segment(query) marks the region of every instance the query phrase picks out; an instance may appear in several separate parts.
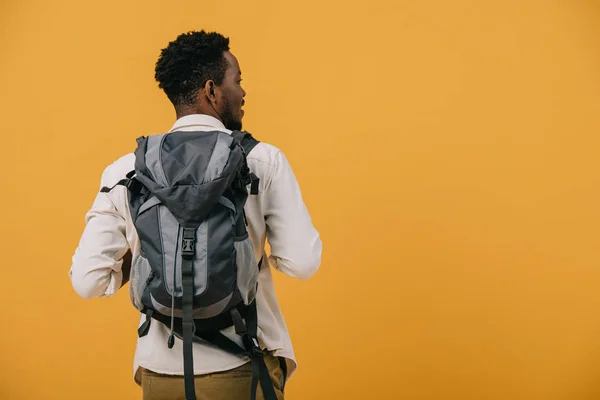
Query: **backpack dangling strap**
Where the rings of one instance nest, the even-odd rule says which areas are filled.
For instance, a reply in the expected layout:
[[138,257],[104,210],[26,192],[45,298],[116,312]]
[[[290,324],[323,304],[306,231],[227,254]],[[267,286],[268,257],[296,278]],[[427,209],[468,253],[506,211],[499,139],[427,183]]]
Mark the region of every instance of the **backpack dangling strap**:
[[134,180],[133,182],[132,178],[135,174],[135,170],[133,170],[128,173],[127,174],[125,179],[123,179],[119,180],[116,184],[111,187],[110,188],[105,186],[101,188],[100,192],[105,193],[109,192],[117,186],[122,185],[120,186],[124,186],[129,189],[133,184]]
[[246,320],[245,324],[238,309],[233,308],[230,313],[237,333],[242,337],[245,348],[245,350],[218,331],[196,331],[194,334],[198,337],[212,344],[217,347],[234,354],[246,355],[250,357],[252,369],[251,394],[251,400],[256,400],[258,384],[260,381],[265,400],[278,400],[264,358],[265,354],[257,342],[258,318],[257,314],[256,299],[247,308]]
[[119,181],[116,184],[111,187],[107,187],[105,186],[101,188],[100,192],[105,193],[109,192],[117,186],[122,185],[120,186],[124,186],[128,188],[131,186],[131,182],[133,182],[129,179],[123,179]]
[[250,173],[251,190],[250,193],[252,195],[258,195],[259,193],[259,184],[260,180],[254,173]]
[[148,334],[153,314],[153,310],[148,308],[145,312],[146,318],[144,322],[138,329],[138,337],[142,337]]
[[277,400],[277,396],[264,359],[265,354],[260,347],[257,339],[258,321],[256,299],[248,307],[248,312],[246,316],[246,334],[243,339],[251,358],[252,373],[251,392],[251,400],[256,400],[256,395],[258,386],[258,382],[260,382],[265,400]]
[[194,281],[193,260],[195,253],[196,230],[192,228],[183,228],[183,237],[181,250],[182,252],[182,281],[183,293],[182,298],[183,318],[182,322],[183,334],[183,343],[184,375],[186,400],[195,400],[194,368],[193,365],[193,350],[192,346],[193,342],[194,324],[192,312],[193,302]]

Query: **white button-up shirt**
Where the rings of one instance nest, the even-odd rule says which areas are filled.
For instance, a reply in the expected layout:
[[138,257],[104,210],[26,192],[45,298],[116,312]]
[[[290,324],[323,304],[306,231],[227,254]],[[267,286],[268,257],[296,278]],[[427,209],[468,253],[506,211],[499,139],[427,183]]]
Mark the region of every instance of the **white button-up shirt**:
[[[257,300],[259,331],[258,336],[260,343],[277,356],[285,357],[288,361],[289,375],[293,374],[297,365],[289,334],[275,294],[271,268],[300,279],[307,279],[315,273],[320,265],[322,246],[320,236],[313,224],[302,198],[299,186],[291,168],[283,153],[274,146],[260,142],[248,156],[248,166],[259,178],[259,196],[249,195],[245,208],[248,222],[248,229],[257,260],[263,257],[265,261],[259,275]],[[85,217],[86,225],[72,260],[72,265],[69,272],[74,290],[84,299],[112,296],[122,285],[123,274],[121,270],[124,255],[130,249],[134,258],[140,251],[140,242],[133,224],[128,205],[127,192],[124,186],[117,186],[108,193],[98,193],[91,208]],[[169,328],[153,319],[147,335],[138,339],[134,359],[134,377],[139,384],[139,368],[143,367],[159,373],[183,375],[183,359],[182,342],[178,339],[170,350],[167,346]],[[195,375],[226,370],[237,367],[248,361],[245,357],[230,354],[210,345],[193,343],[194,371]],[[182,117],[175,122],[171,131],[201,131],[218,130],[230,133],[219,120],[207,115],[194,114]],[[134,169],[134,154],[130,153],[117,160],[105,169],[99,187],[112,187],[130,171]],[[242,344],[232,327],[221,332],[236,342]],[[271,255],[267,256],[265,249],[267,239],[271,249]],[[140,318],[140,325],[146,319],[143,314]]]

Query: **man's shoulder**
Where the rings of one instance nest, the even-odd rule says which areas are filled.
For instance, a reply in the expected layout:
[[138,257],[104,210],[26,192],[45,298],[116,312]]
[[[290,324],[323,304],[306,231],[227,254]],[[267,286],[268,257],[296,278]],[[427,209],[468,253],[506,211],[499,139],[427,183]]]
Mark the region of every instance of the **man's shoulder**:
[[106,186],[111,186],[115,184],[120,180],[126,177],[127,174],[134,169],[135,163],[135,157],[134,153],[129,153],[122,156],[114,161],[109,165],[105,168],[102,174],[102,184]]
[[272,144],[260,141],[247,156],[249,162],[254,161],[266,164],[272,167],[276,165],[281,154],[281,150]]

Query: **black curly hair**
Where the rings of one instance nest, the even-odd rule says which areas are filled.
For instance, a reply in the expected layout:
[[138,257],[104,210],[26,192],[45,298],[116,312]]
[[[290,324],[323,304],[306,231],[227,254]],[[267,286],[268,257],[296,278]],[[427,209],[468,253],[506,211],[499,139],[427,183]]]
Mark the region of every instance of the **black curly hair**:
[[208,80],[213,80],[218,86],[222,83],[227,67],[227,63],[223,53],[229,50],[229,39],[221,33],[201,31],[193,31],[181,34],[165,48],[161,50],[161,54],[156,63],[155,70],[155,78],[161,88],[175,107],[194,104],[199,89],[203,88]]

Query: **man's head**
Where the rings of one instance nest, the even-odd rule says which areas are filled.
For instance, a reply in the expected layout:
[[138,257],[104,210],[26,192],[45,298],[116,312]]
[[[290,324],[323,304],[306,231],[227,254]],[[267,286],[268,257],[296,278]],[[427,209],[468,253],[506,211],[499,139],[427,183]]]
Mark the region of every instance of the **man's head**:
[[199,113],[211,115],[222,121],[226,128],[239,131],[242,127],[243,109],[245,92],[241,86],[241,73],[237,60],[229,50],[229,39],[218,33],[201,31],[182,34],[162,50],[155,69],[155,78],[174,106],[178,117],[195,113]]

